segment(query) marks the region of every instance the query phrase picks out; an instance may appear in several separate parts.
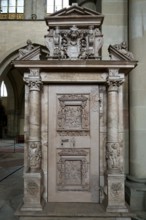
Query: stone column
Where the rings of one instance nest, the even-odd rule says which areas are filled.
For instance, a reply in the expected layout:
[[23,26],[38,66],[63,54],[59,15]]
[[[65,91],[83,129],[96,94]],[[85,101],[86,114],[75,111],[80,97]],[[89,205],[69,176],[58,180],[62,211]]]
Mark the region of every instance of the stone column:
[[94,10],[96,10],[96,7],[95,0],[85,0],[87,1],[83,0],[77,0],[77,2],[79,6],[88,8]]
[[146,206],[144,200],[146,200],[145,192],[146,188],[146,163],[145,161],[146,149],[145,145],[146,141],[146,63],[145,59],[146,55],[146,0],[130,0],[129,3],[129,48],[131,52],[135,55],[136,60],[138,60],[138,66],[130,74],[130,85],[129,83],[130,91],[130,136],[130,175],[126,184],[128,189],[127,192],[127,201],[129,202],[131,210],[146,210]]
[[34,19],[32,20],[40,19],[44,19],[44,18],[46,14],[46,9],[47,5],[46,4],[46,0],[28,0],[30,1],[25,1],[25,19]]
[[40,122],[41,108],[40,100],[41,94],[40,96],[41,86],[42,84],[40,75],[39,70],[40,69],[30,69],[30,73],[28,76],[25,80],[29,88],[29,101],[28,105],[29,109],[29,128],[28,149],[28,158],[25,158],[25,160],[28,160],[28,170],[24,175],[24,204],[22,208],[23,211],[38,211],[42,210],[42,203],[41,205],[42,200],[41,195],[42,197],[42,181],[41,160],[41,154],[42,156],[41,149],[41,132],[40,128],[41,126]]
[[106,153],[107,159],[107,186],[108,190],[107,199],[107,212],[127,212],[127,209],[125,205],[125,177],[123,173],[123,163],[122,165],[123,158],[123,154],[121,148],[120,150],[119,129],[119,117],[121,121],[119,110],[119,86],[123,83],[124,79],[124,77],[119,75],[118,70],[119,69],[109,69],[109,76],[107,80],[108,86],[108,105],[107,109],[108,113],[107,138],[107,155]]

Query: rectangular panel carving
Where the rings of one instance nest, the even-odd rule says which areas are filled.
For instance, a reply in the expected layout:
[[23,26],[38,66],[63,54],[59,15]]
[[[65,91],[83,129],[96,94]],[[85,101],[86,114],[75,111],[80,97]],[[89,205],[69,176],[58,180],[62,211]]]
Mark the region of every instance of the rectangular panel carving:
[[76,136],[85,135],[84,132],[85,131],[89,131],[89,95],[85,94],[84,95],[78,94],[66,94],[64,95],[57,95],[57,131],[61,134],[59,135],[63,135],[64,132],[68,134],[69,136],[73,136],[74,132],[77,132],[75,133],[76,135],[78,131],[81,134]]
[[60,191],[85,191],[89,190],[89,163],[89,149],[73,148],[64,148],[62,149],[58,148],[57,151],[57,189]]

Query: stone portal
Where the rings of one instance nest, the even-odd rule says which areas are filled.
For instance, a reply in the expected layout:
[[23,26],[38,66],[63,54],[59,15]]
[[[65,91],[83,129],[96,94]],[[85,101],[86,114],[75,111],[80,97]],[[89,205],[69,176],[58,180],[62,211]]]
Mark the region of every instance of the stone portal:
[[[125,190],[124,159],[123,155],[124,149],[123,126],[123,85],[125,77],[136,65],[137,62],[133,60],[133,55],[127,51],[125,43],[109,46],[110,60],[102,60],[101,55],[101,50],[103,43],[103,36],[100,30],[103,20],[103,16],[97,12],[74,5],[70,8],[61,10],[46,18],[46,22],[49,27],[48,33],[45,37],[46,50],[41,51],[39,47],[32,46],[29,40],[29,47],[20,50],[20,56],[14,63],[14,67],[24,69],[25,93],[25,159],[24,182],[24,200],[19,212],[20,219],[41,219],[49,219],[52,215],[62,219],[64,214],[49,211],[52,204],[68,202],[83,203],[99,204],[94,217],[101,219],[105,217],[105,212],[111,212],[110,219],[120,219],[121,213],[127,213],[122,215],[123,219],[130,219],[127,208],[125,204]],[[105,205],[106,211],[99,209],[101,203]],[[66,218],[70,214],[71,205],[65,214]],[[84,211],[79,214],[85,216]],[[61,204],[57,206],[62,208]],[[91,213],[89,217],[93,217]]]

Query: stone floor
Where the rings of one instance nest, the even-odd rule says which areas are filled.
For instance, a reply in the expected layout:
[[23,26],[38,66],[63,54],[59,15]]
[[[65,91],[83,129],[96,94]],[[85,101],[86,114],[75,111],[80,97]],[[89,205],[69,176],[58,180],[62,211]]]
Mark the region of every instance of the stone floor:
[[23,144],[17,144],[16,145],[15,140],[0,140],[0,220],[14,220],[18,219],[14,214],[18,206],[22,200],[23,194],[23,179],[22,175],[23,171]]
[[[15,213],[17,208],[20,204],[22,202],[23,194],[23,147],[24,146],[20,145],[15,146],[15,151],[12,150],[14,150],[14,146],[2,146],[1,141],[0,144],[0,220],[18,220],[18,218],[13,214]],[[82,214],[82,209],[80,209],[78,204],[75,204],[74,207],[70,207],[71,203],[66,206],[70,206],[66,209],[62,208],[62,204],[51,204],[47,210],[57,210],[54,212],[58,213],[63,210],[64,214],[68,211],[69,208],[74,212],[75,208],[79,210]],[[135,220],[146,220],[146,213],[138,212],[136,217]],[[90,214],[87,210],[91,211],[92,215],[90,216],[94,216],[93,208],[95,209],[96,208],[92,206],[90,209],[90,205],[86,204],[86,210],[84,214]]]

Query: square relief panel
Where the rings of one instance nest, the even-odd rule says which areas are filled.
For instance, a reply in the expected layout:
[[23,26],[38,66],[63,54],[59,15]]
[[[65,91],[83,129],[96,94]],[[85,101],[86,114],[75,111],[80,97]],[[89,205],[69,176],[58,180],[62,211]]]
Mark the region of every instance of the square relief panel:
[[63,132],[67,132],[65,133],[71,136],[74,131],[74,135],[77,135],[77,132],[80,132],[80,134],[89,131],[89,95],[85,94],[69,94],[59,95],[58,93],[57,98],[57,132],[60,132],[58,133],[63,134]]
[[58,148],[57,151],[57,189],[60,191],[85,191],[89,190],[89,164],[89,149],[73,148]]

